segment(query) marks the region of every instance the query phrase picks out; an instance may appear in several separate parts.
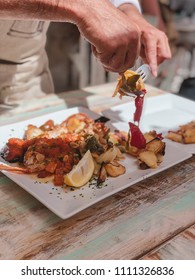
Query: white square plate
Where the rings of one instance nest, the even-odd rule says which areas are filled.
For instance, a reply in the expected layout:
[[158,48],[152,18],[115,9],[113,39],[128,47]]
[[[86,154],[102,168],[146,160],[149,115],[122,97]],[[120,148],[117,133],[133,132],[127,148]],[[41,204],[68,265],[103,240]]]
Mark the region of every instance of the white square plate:
[[[144,179],[160,172],[190,157],[191,155],[174,147],[170,142],[167,146],[165,159],[161,166],[154,170],[150,169],[146,170],[139,170],[136,159],[126,154],[124,161],[122,163],[126,168],[126,173],[118,178],[111,178],[107,179],[103,186],[100,189],[93,185],[88,184],[81,188],[76,189],[73,191],[69,188],[55,187],[51,181],[37,179],[34,175],[16,174],[9,172],[2,172],[8,177],[36,198],[57,215],[63,219],[70,217],[75,214],[101,200],[134,184]],[[30,124],[39,125],[39,126],[49,119],[53,119],[56,123],[60,123],[69,116],[76,113],[81,112],[88,114],[91,118],[95,119],[99,117],[96,113],[92,112],[85,108],[79,107],[61,111],[13,124],[0,127],[1,140],[0,147],[1,150],[10,137],[18,137],[22,138],[27,125]],[[5,163],[5,161],[0,157],[1,162]],[[111,126],[110,121],[107,125]]]
[[[151,130],[155,130],[159,133],[163,133],[165,136],[168,130],[178,130],[179,126],[187,123],[191,121],[195,120],[195,102],[182,97],[167,93],[160,96],[145,98],[144,102],[143,111],[140,123],[140,127],[143,132],[147,132]],[[103,111],[103,115],[109,118],[113,121],[121,121],[127,123],[130,121],[133,121],[133,115],[135,111],[135,107],[134,102],[127,103],[111,107],[111,109]],[[170,141],[176,146],[181,149],[193,154],[195,153],[195,144],[183,144]]]

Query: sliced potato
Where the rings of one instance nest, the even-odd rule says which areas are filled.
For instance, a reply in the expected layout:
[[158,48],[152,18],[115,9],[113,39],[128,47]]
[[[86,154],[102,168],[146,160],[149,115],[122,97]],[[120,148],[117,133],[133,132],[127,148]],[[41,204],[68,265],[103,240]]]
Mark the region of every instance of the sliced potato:
[[188,129],[184,132],[183,137],[184,137],[183,140],[185,144],[194,143],[195,143],[195,128],[192,128]]
[[192,121],[184,125],[181,125],[177,131],[169,131],[167,135],[166,134],[166,138],[176,142],[187,144],[195,143],[195,121]]
[[140,159],[141,163],[144,163],[149,167],[153,169],[157,168],[158,166],[157,161],[158,161],[157,157],[154,152],[150,151],[144,151],[140,153],[139,156],[139,161]]
[[165,151],[165,143],[160,140],[161,139],[156,138],[152,140],[146,144],[146,150],[154,152],[155,154],[160,153],[163,155],[164,155]]
[[145,133],[144,136],[145,140],[146,138],[146,143],[147,143],[153,140],[155,137],[149,132],[150,133]]
[[108,175],[112,177],[117,177],[125,173],[126,172],[126,168],[122,165],[115,161],[113,161],[105,165],[105,168]]
[[118,153],[118,148],[115,146],[114,146],[108,150],[100,155],[97,159],[96,157],[96,161],[99,163],[108,163],[112,161],[117,157]]
[[180,126],[180,130],[184,130],[184,131],[190,128],[195,128],[195,121],[192,121],[184,125],[182,125]]
[[162,154],[158,153],[156,154],[157,158],[157,163],[159,166],[161,162],[162,164],[164,157]]
[[166,138],[176,142],[182,143],[183,142],[183,138],[182,135],[175,132],[170,131],[166,136]]
[[135,157],[138,157],[139,153],[143,150],[141,150],[133,146],[130,147],[129,146],[127,150],[126,148],[126,152]]

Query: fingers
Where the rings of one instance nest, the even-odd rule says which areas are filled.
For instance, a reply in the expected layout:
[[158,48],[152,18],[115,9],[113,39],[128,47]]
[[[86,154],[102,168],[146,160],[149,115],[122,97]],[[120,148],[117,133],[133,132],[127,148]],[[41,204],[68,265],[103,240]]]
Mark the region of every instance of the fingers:
[[124,67],[125,63],[125,59],[126,55],[124,50],[120,49],[119,49],[114,53],[110,51],[109,53],[105,52],[101,53],[98,53],[97,50],[94,52],[94,54],[99,61],[100,61],[104,68],[106,68],[108,72],[109,71],[116,72],[121,71]]
[[145,54],[144,57],[148,63],[151,69],[152,74],[156,77],[157,75],[157,52],[156,39],[154,38],[151,40],[147,34],[143,34],[143,42]]
[[133,55],[132,52],[130,56],[130,51],[125,51],[121,49],[121,50],[118,49],[115,53],[114,52],[110,58],[106,55],[104,54],[100,54],[94,53],[97,58],[102,64],[104,68],[108,71],[114,72],[121,73],[125,72],[127,69],[133,67],[134,64],[138,55],[138,54]]
[[[107,63],[102,62],[103,65],[106,70],[109,71],[113,72],[122,73],[126,71],[129,68],[133,67],[138,56],[138,52],[134,53],[136,52],[132,53],[129,49],[125,51],[122,49],[120,50],[119,50],[115,53],[113,55],[109,61],[107,61]],[[101,62],[101,57],[100,60]]]
[[133,66],[140,52],[140,42],[141,32],[139,27],[132,21],[122,12],[114,7],[110,1],[105,1],[101,6],[98,1],[84,1],[87,8],[88,12],[85,11],[81,19],[77,24],[79,31],[92,46],[93,53],[98,60],[102,63],[103,67],[109,71],[116,72],[124,72],[129,68]]
[[162,32],[155,28],[154,28],[147,32],[143,32],[141,38],[142,46],[140,54],[143,60],[148,63],[151,69],[152,74],[156,77],[157,75],[157,71],[158,65],[164,61],[166,59],[170,59],[171,57],[171,53],[167,37],[164,32]]
[[157,56],[158,64],[162,63],[165,59],[170,59],[171,57],[171,52],[167,36],[166,36],[164,32],[161,37],[160,35],[158,42],[157,43]]
[[97,50],[97,48],[93,46],[92,45],[92,49],[93,53],[96,57],[102,64],[104,68],[108,71],[121,73],[126,71],[127,69],[132,67],[135,63],[140,51],[140,42],[138,34],[135,35],[131,34],[130,41],[128,37],[127,38],[126,37],[124,42],[121,41],[125,39],[121,37],[117,40],[110,45],[112,46],[102,46],[102,50]]

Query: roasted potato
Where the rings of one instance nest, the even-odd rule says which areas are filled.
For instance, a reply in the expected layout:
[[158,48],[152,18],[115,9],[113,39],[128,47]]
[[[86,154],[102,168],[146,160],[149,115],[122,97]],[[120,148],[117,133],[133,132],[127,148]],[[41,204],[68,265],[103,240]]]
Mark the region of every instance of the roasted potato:
[[[154,152],[150,151],[144,151],[140,153],[138,158],[140,161],[140,167],[144,168],[142,167],[144,166],[143,163],[144,163],[146,167],[154,169],[158,167],[158,159]],[[145,167],[144,169],[146,169]]]
[[192,121],[188,123],[179,127],[180,128],[176,131],[169,131],[166,136],[166,138],[171,140],[177,142],[185,144],[190,144],[195,143],[195,121]]
[[147,151],[151,151],[155,153],[154,154],[160,153],[160,154],[164,155],[165,153],[165,143],[160,140],[161,139],[156,138],[152,140],[146,144],[146,149]]
[[108,175],[112,177],[117,177],[125,173],[126,172],[126,168],[122,165],[120,164],[116,161],[113,161],[105,165],[105,168]]

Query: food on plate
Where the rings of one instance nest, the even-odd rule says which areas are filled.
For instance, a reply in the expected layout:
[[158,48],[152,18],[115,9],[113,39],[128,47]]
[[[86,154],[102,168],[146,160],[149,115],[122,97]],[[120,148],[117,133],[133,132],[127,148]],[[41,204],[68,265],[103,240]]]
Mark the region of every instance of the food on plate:
[[116,88],[114,92],[113,97],[118,93],[120,94],[120,98],[125,95],[121,89],[122,89],[128,92],[131,91],[138,91],[143,93],[141,94],[135,95],[135,107],[136,109],[134,115],[134,125],[133,123],[129,123],[130,129],[129,133],[131,134],[131,145],[138,148],[144,148],[146,144],[145,141],[144,137],[140,129],[139,130],[139,125],[142,113],[143,107],[144,99],[146,92],[144,83],[140,75],[135,72],[131,70],[127,70],[119,79]]
[[166,138],[171,140],[177,142],[185,144],[190,144],[195,143],[195,121],[192,121],[184,125],[179,126],[179,129],[175,131],[169,131],[166,136]]
[[[96,122],[83,113],[79,113],[70,116],[60,124],[55,124],[51,119],[39,127],[29,124],[25,132],[24,139],[14,138],[8,139],[5,147],[0,155],[7,161],[11,163],[18,162],[21,166],[17,167],[1,165],[0,170],[14,171],[18,173],[36,173],[38,178],[45,178],[53,175],[54,185],[61,186],[65,184],[70,186],[79,187],[87,183],[93,175],[101,177],[103,168],[105,168],[105,172],[104,181],[109,176],[117,177],[125,172],[125,167],[123,167],[123,172],[110,172],[109,166],[107,171],[107,164],[111,163],[118,164],[123,157],[119,147],[120,141],[120,137],[114,137],[114,132],[112,133],[105,123],[100,122]],[[99,183],[103,181],[100,177]],[[111,141],[115,138],[115,142]]]
[[111,161],[111,162],[105,165],[105,169],[106,169],[108,175],[110,175],[112,177],[117,177],[125,173],[126,170],[124,166],[123,166],[119,163],[116,161]]
[[138,90],[143,92],[144,94],[145,92],[145,86],[143,81],[140,75],[135,72],[131,70],[127,70],[124,74],[119,76],[117,85],[115,90],[113,96],[114,97],[119,93],[121,99],[124,95],[125,97],[125,93],[121,90],[121,88],[125,91],[136,91]]
[[129,122],[129,134],[128,145],[126,145],[126,152],[130,153],[131,155],[136,156],[139,160],[139,164],[141,169],[151,168],[156,169],[163,159],[165,152],[165,143],[162,141],[163,139],[161,134],[157,134],[154,130],[148,133],[143,134],[139,127],[140,120],[142,113],[144,99],[146,92],[144,83],[141,77],[135,71],[127,70],[119,79],[113,96],[116,96],[117,93],[119,93],[121,98],[125,95],[121,89],[127,91],[135,91],[140,90],[143,94],[135,96],[135,107],[136,109],[134,115],[134,123]]
[[[69,117],[60,124],[56,124],[51,120],[49,120],[39,127],[31,124],[28,125],[23,139],[15,138],[10,138],[1,152],[3,159],[11,163],[20,163],[17,167],[0,164],[0,170],[6,170],[11,172],[31,174],[36,173],[38,178],[52,178],[55,186],[62,186],[64,185],[76,187],[80,187],[86,184],[92,178],[97,178],[97,186],[105,181],[107,177],[118,177],[125,173],[126,169],[121,162],[124,158],[123,152],[138,158],[141,168],[156,168],[162,161],[165,150],[165,146],[160,135],[157,135],[155,131],[146,134],[140,137],[140,132],[137,126],[133,124],[128,124],[133,127],[132,131],[137,130],[134,134],[117,130],[111,132],[105,123],[94,121],[85,114],[81,113],[77,113]],[[133,144],[139,142],[138,148]],[[136,134],[137,140],[132,139]]]
[[163,139],[161,134],[158,134],[154,131],[150,131],[150,132],[143,134],[145,141],[146,144],[144,148],[140,148],[140,149],[134,146],[129,145],[128,149],[127,147],[127,152],[132,155],[138,158],[139,162],[139,165],[141,169],[146,169],[150,168],[154,169],[158,167],[162,162],[164,158],[166,145],[165,142],[162,141]]
[[93,175],[95,166],[93,158],[91,153],[89,149],[84,155],[77,165],[73,166],[72,170],[64,176],[64,183],[67,185],[77,187],[84,185],[89,182]]
[[134,124],[130,122],[129,123],[130,131],[129,133],[131,134],[130,141],[131,146],[136,147],[139,149],[145,148],[146,146],[146,140],[144,136],[139,128],[139,127]]
[[131,70],[127,70],[123,75],[119,77],[117,85],[113,95],[114,98],[119,92],[120,98],[121,98],[126,95],[125,94],[123,91],[124,90],[125,92],[134,91],[134,92],[138,91],[142,93],[143,94],[135,95],[135,105],[136,109],[134,115],[134,122],[137,122],[139,126],[139,124],[143,108],[144,97],[146,93],[146,91],[144,83],[140,75],[135,72]]

